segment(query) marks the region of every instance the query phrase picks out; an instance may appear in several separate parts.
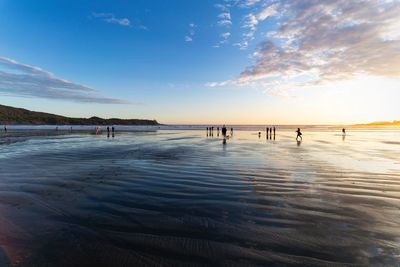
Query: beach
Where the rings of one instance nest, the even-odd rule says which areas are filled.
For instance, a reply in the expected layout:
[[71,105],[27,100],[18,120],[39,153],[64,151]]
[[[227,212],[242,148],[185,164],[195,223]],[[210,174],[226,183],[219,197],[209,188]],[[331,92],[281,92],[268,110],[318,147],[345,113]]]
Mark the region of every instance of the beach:
[[224,146],[215,129],[213,136],[207,136],[205,127],[144,128],[116,130],[115,136],[95,135],[88,131],[61,129],[59,133],[50,128],[9,130],[7,134],[0,133],[0,266],[241,266],[398,266],[400,262],[400,133],[398,129],[349,129],[344,137],[340,129],[326,128],[304,128],[302,142],[296,142],[295,128],[277,129],[275,138],[267,139],[264,131],[244,127],[235,131]]

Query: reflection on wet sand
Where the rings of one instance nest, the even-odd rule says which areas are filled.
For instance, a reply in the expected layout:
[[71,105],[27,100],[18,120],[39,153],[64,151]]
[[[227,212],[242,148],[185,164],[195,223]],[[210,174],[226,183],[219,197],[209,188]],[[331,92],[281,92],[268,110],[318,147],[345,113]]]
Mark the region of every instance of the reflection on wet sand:
[[400,251],[400,173],[398,145],[382,142],[400,142],[394,133],[385,133],[373,140],[371,133],[361,132],[342,143],[338,136],[317,132],[307,132],[307,140],[298,148],[294,142],[293,132],[279,132],[279,141],[266,141],[253,132],[235,131],[235,138],[221,146],[222,137],[204,138],[204,130],[196,131],[172,131],[121,133],[111,142],[106,136],[85,135],[29,136],[1,147],[0,166],[0,266],[89,266],[170,266],[207,265],[316,266],[356,264],[361,265],[397,265]]

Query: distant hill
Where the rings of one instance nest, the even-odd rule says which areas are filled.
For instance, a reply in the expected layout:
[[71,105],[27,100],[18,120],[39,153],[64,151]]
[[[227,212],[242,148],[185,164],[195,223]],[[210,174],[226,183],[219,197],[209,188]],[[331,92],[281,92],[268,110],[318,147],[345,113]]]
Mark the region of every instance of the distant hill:
[[16,108],[8,106],[0,105],[0,124],[16,124],[39,125],[158,125],[158,122],[155,120],[137,119],[119,119],[115,118],[109,119],[105,119],[97,117],[85,118],[71,118],[63,116],[47,113],[31,111],[24,109],[20,108]]
[[389,126],[400,126],[400,121],[396,120],[391,122],[385,121],[373,122],[365,124],[356,124],[352,126],[363,127],[372,127]]

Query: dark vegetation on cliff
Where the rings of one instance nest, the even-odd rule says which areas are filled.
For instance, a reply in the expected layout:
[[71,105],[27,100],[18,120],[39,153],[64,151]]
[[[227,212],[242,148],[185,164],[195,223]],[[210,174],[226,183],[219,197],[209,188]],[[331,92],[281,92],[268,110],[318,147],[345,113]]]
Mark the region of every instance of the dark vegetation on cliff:
[[119,119],[117,118],[105,119],[97,117],[85,118],[71,118],[63,116],[47,113],[31,111],[24,109],[20,108],[16,108],[8,106],[0,105],[0,124],[15,124],[38,125],[158,125],[158,122],[155,120],[139,119]]

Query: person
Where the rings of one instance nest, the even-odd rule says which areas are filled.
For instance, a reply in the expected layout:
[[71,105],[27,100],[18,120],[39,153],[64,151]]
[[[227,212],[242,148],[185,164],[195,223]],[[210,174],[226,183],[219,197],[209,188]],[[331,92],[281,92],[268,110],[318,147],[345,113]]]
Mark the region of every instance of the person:
[[112,133],[116,132],[115,131],[115,129],[113,125],[112,127]]
[[266,131],[266,139],[268,139],[269,133],[269,128],[267,126]]
[[297,134],[296,140],[298,140],[299,136],[302,141],[302,134],[300,128],[298,128],[296,132]]
[[110,133],[110,129],[108,125],[107,127],[107,133],[109,134]]
[[231,133],[231,136],[233,136],[233,128],[230,129]]
[[4,126],[4,130],[7,134],[7,128],[8,127]]
[[273,138],[275,141],[275,125],[273,128]]
[[224,138],[225,137],[226,137],[227,130],[225,126],[225,124],[222,128],[221,132]]
[[261,132],[258,132],[258,136],[260,139],[261,135]]
[[346,135],[346,131],[344,127],[342,130],[342,134],[345,135]]

